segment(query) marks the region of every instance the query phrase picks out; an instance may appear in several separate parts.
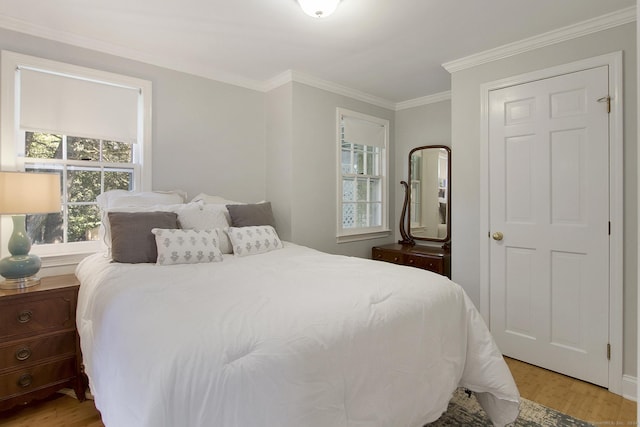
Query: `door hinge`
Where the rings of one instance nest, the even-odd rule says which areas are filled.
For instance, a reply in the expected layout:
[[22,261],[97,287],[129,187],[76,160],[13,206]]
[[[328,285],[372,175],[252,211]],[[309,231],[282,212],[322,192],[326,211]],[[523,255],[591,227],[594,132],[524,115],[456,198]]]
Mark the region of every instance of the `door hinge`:
[[607,95],[598,99],[597,102],[606,102],[607,104],[607,113],[610,113],[611,111],[611,97]]
[[610,360],[611,358],[611,346],[609,342],[607,345],[607,360]]
[[608,234],[611,235],[611,223],[609,220],[608,225]]

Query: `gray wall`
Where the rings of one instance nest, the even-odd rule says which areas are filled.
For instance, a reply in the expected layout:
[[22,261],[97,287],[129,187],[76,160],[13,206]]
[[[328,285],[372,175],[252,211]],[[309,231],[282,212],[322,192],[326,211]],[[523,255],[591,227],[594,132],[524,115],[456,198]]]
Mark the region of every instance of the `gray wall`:
[[400,216],[404,199],[404,192],[399,181],[408,179],[408,155],[411,149],[425,145],[442,145],[451,146],[451,101],[447,100],[403,110],[396,112],[395,153],[396,157],[395,162],[396,180],[390,184],[396,189],[395,206],[395,216],[397,220],[394,227],[396,240],[401,239],[399,228]]
[[292,83],[288,83],[269,92],[266,96],[266,150],[267,154],[266,161],[266,199],[271,201],[275,219],[277,232],[281,238],[288,241],[292,241],[292,222],[293,172],[293,114]]
[[[293,81],[267,94],[268,159],[267,163],[268,183],[267,195],[269,199],[287,200],[277,208],[290,210],[278,218],[278,227],[290,232],[289,241],[332,253],[370,258],[372,246],[393,241],[393,232],[386,238],[336,244],[336,193],[337,189],[336,108],[341,107],[389,120],[390,124],[390,183],[394,181],[394,112],[347,97],[299,83]],[[394,187],[390,185],[390,204],[395,200]],[[395,220],[391,211],[390,225],[393,230]],[[272,149],[282,154],[273,156]],[[280,136],[284,141],[277,141]]]
[[245,201],[259,201],[265,198],[265,134],[264,97],[263,93],[118,57],[18,33],[0,29],[0,49],[13,51],[24,54],[150,80],[153,84],[152,123],[153,150],[152,155],[153,174],[152,183],[154,190],[181,189],[188,192],[191,197],[200,192],[220,195]]
[[[393,241],[393,232],[388,238],[341,244],[335,242],[336,218],[336,107],[343,107],[390,120],[390,182],[395,183],[393,139],[395,112],[343,96],[297,83],[288,83],[266,94],[196,76],[11,31],[0,29],[0,48],[25,54],[150,80],[153,84],[152,125],[152,186],[154,190],[183,189],[191,197],[203,192],[245,202],[255,202],[267,199],[272,201],[279,231],[284,239],[329,252],[369,258],[372,245]],[[389,202],[394,204],[395,190],[392,184]],[[394,230],[395,219],[391,211],[390,227]]]
[[480,87],[483,83],[621,50],[624,56],[624,261],[624,373],[636,376],[637,310],[637,200],[638,188],[637,184],[636,71],[636,33],[635,22],[611,29],[460,71],[452,74],[452,181],[454,185],[452,219],[452,279],[462,285],[475,303],[479,304],[480,279],[479,250],[480,246],[479,199],[480,161]]

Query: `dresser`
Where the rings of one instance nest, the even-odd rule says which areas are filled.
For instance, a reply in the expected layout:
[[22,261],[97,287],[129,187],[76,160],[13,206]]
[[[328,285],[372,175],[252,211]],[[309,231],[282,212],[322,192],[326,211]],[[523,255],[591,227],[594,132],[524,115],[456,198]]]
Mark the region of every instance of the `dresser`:
[[382,261],[419,268],[431,271],[445,276],[450,277],[450,250],[441,247],[437,247],[417,245],[407,245],[398,243],[372,247],[372,259]]
[[40,284],[23,290],[0,290],[0,410],[5,410],[17,405],[25,404],[35,399],[44,398],[63,388],[73,388],[79,400],[84,400],[86,386],[81,370],[81,360],[78,334],[76,328],[76,306],[79,283],[74,275],[64,275],[43,278]]

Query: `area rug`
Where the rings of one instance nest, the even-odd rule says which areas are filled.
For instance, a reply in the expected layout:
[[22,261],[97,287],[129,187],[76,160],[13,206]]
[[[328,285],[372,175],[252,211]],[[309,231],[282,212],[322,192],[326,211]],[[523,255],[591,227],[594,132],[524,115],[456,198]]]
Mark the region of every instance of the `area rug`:
[[[446,412],[436,421],[424,427],[447,427],[452,426],[463,427],[483,427],[492,426],[491,422],[480,406],[474,395],[468,396],[462,389],[458,389],[454,394]],[[593,425],[531,401],[521,398],[520,413],[517,420],[509,426],[516,427],[554,427],[558,426],[567,427],[593,427]]]

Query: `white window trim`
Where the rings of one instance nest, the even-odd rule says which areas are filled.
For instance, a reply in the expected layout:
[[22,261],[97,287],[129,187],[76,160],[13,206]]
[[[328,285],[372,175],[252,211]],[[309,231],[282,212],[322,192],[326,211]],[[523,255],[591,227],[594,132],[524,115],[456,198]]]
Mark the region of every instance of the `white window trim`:
[[[336,200],[337,204],[336,215],[336,243],[343,243],[380,238],[388,236],[391,232],[389,225],[389,199],[388,195],[389,181],[388,170],[389,172],[389,120],[384,119],[350,110],[338,107],[336,111],[336,176],[337,196]],[[343,194],[342,189],[341,148],[341,118],[343,115],[379,124],[384,127],[385,132],[382,165],[382,225],[379,227],[373,227],[350,229],[342,229],[342,202]]]
[[[18,155],[17,145],[20,137],[24,135],[19,126],[17,99],[18,88],[16,83],[16,70],[20,67],[38,68],[98,81],[107,82],[112,84],[140,88],[139,106],[141,121],[138,125],[137,147],[134,151],[134,163],[139,165],[139,173],[134,183],[136,191],[150,191],[152,179],[152,116],[151,112],[152,98],[152,85],[150,81],[108,72],[40,58],[3,50],[1,54],[0,87],[0,170],[23,170],[24,162]],[[33,246],[31,252],[42,257],[43,266],[61,266],[76,262],[80,255],[91,253],[100,249],[102,243],[98,241],[79,245],[67,242],[62,249],[57,245]],[[0,220],[0,257],[9,256],[7,247],[12,228],[11,216],[3,216]]]

